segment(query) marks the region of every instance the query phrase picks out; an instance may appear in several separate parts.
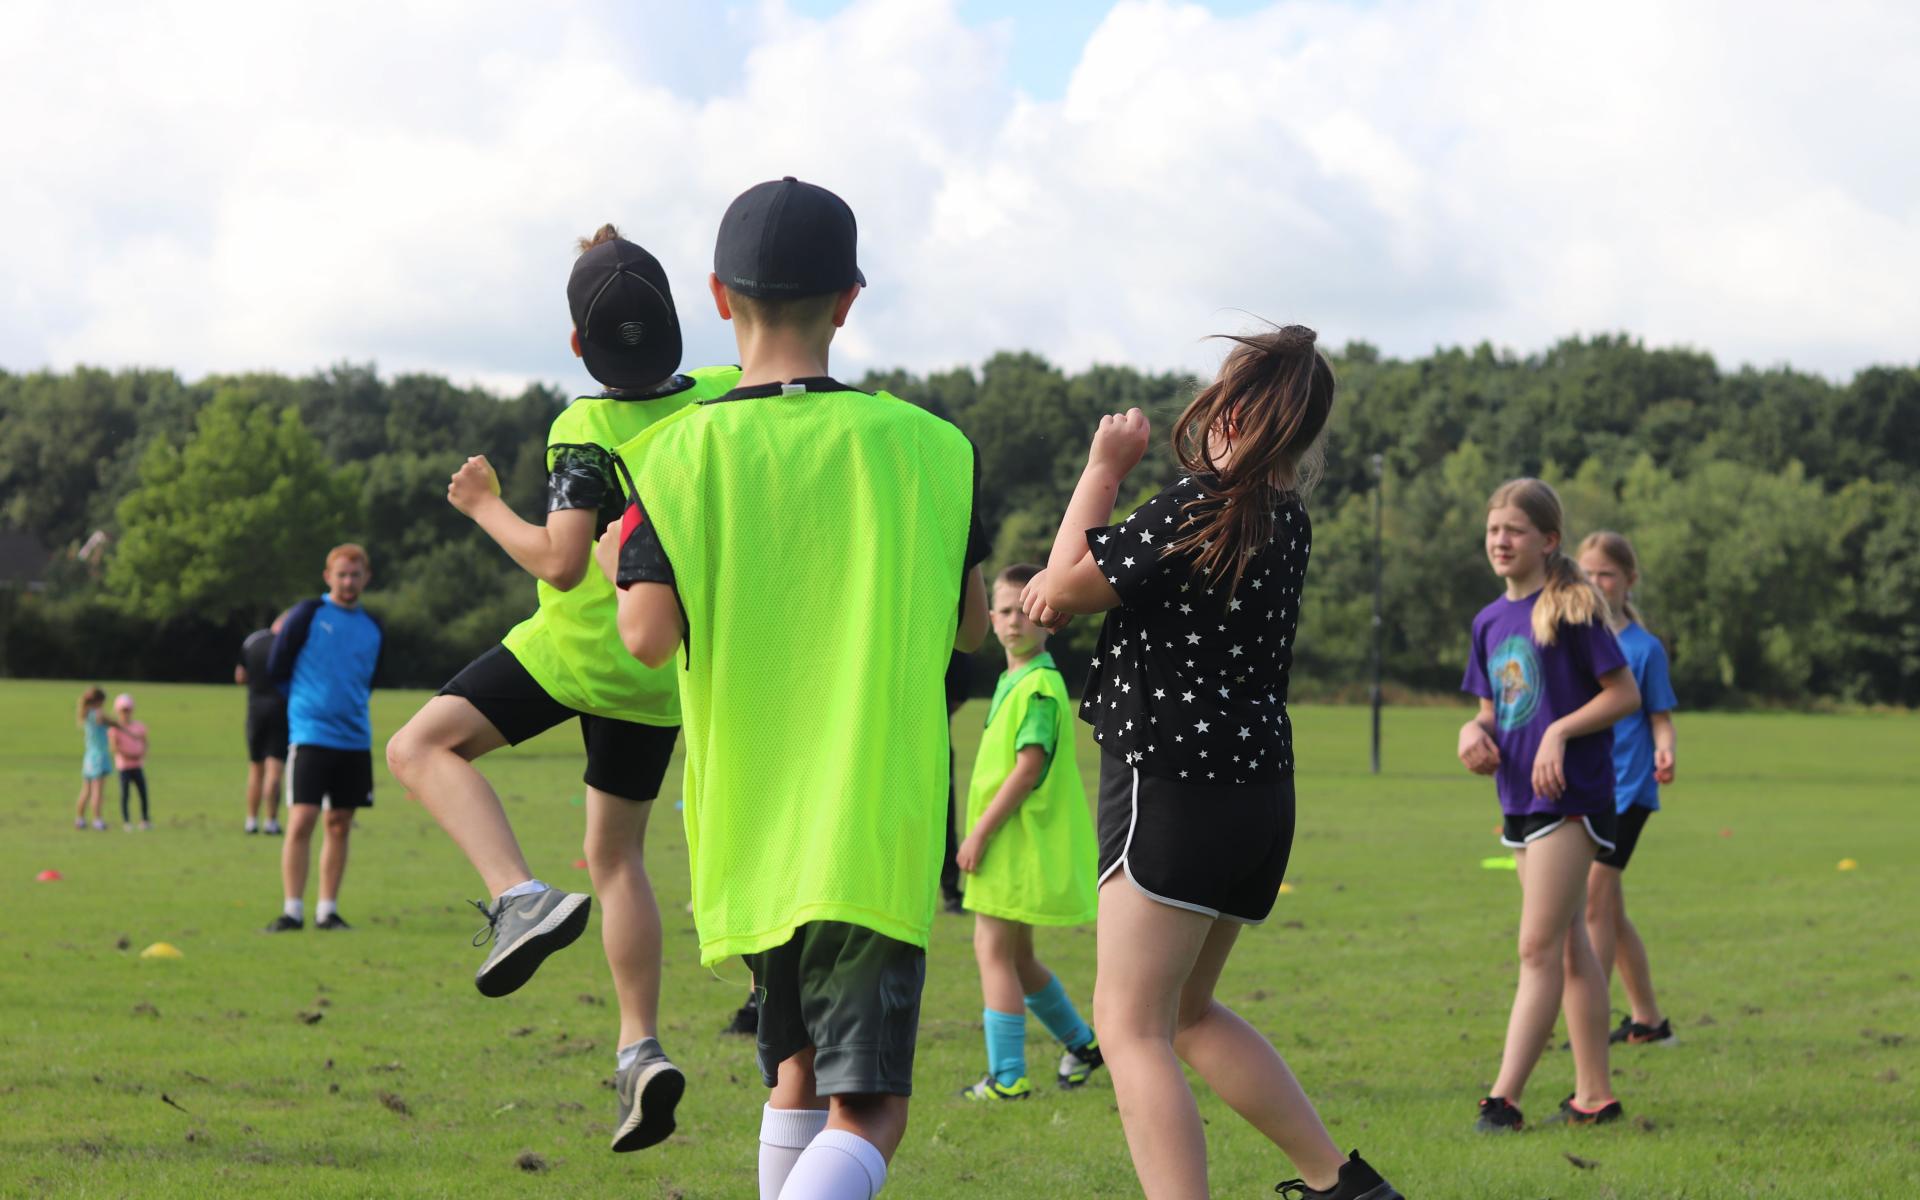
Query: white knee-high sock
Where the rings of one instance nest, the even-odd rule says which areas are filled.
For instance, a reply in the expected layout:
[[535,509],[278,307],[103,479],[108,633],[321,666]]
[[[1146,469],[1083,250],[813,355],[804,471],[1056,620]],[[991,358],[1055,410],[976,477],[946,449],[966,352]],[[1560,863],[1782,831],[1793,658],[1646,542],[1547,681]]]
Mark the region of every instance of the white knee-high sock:
[[769,1104],[764,1107],[759,1156],[759,1186],[761,1200],[778,1200],[789,1175],[804,1149],[825,1127],[829,1114],[825,1109],[806,1109],[792,1110],[776,1109]]
[[887,1171],[886,1161],[875,1146],[858,1135],[846,1130],[828,1129],[819,1133],[799,1156],[780,1195],[780,1200],[873,1200],[885,1182]]

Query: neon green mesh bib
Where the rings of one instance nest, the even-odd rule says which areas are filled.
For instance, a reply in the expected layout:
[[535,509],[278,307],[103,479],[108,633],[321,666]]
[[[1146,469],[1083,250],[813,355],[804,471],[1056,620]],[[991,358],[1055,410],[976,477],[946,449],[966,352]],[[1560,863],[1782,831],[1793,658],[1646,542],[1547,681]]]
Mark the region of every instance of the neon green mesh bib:
[[[617,631],[614,589],[591,560],[580,583],[566,592],[539,581],[537,612],[511,630],[501,641],[541,687],[558,702],[579,712],[657,726],[677,726],[681,721],[673,668],[649,669],[626,652]],[[578,398],[555,419],[549,434],[548,464],[551,469],[555,448],[568,445],[597,445],[612,451],[655,424],[705,399],[726,393],[738,379],[739,368],[726,365],[689,371],[695,386],[673,395],[643,400],[596,397]]]
[[1073,712],[1062,677],[1049,656],[1043,653],[1010,678],[1004,674],[982,735],[967,798],[965,829],[974,826],[1015,766],[1018,750],[1017,737],[1030,704],[1051,703],[1054,709],[1055,744],[1046,748],[1050,759],[1047,771],[1029,796],[996,831],[976,872],[967,879],[963,903],[970,910],[1031,925],[1072,925],[1093,922],[1097,912],[1096,881],[1098,853],[1092,820],[1075,753]]
[[953,425],[890,395],[830,391],[743,398],[702,405],[647,434],[634,474],[641,501],[671,562],[689,630],[679,677],[686,740],[685,821],[692,867],[693,904],[703,964],[780,945],[804,922],[844,920],[918,946],[928,943],[944,837],[949,738],[942,679],[956,633],[972,499],[973,449]]

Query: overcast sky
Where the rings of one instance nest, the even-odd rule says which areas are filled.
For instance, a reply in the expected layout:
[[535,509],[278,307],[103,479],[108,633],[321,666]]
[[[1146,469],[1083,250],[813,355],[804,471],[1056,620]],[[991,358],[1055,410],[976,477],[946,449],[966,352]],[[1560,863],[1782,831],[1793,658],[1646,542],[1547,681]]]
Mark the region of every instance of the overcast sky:
[[834,350],[838,374],[894,364],[925,371],[1027,347],[1075,369],[1094,361],[1207,368],[1218,354],[1199,339],[1255,313],[1408,355],[1482,339],[1526,353],[1567,334],[1612,331],[1710,350],[1724,365],[1789,363],[1842,378],[1865,364],[1920,361],[1920,6],[1905,0],[1565,4],[1520,0],[1063,4],[960,0],[524,4],[437,0],[310,4],[88,4],[6,0],[0,22],[0,368],[155,365],[198,376],[265,368],[300,374],[344,359],[512,389],[531,379],[585,385],[565,346],[571,240],[610,219],[666,263],[687,333],[687,365],[735,357],[704,293],[716,221],[731,197],[753,182],[790,173],[836,189],[857,211],[868,288]]

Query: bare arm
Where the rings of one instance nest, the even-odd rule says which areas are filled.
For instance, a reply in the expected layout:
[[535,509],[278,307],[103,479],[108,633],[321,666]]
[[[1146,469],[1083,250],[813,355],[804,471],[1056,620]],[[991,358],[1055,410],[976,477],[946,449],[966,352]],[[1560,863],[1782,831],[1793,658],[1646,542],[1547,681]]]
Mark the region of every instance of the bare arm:
[[1047,762],[1045,750],[1036,744],[1019,749],[1015,765],[957,850],[956,858],[961,869],[970,873],[976,870],[994,833],[1010,818],[1027,799],[1045,773]]
[[1564,754],[1566,741],[1611,728],[1616,722],[1641,707],[1640,693],[1630,669],[1624,665],[1599,676],[1601,691],[1581,707],[1551,723],[1543,733],[1532,771],[1533,786],[1537,794],[1557,801],[1565,791]]
[[633,656],[648,667],[659,668],[671,663],[684,638],[684,628],[677,599],[671,586],[659,583],[635,583],[618,590],[617,620],[623,644]]
[[971,653],[981,645],[989,628],[988,597],[982,569],[977,565],[968,571],[964,579],[959,623],[954,648],[961,653]]
[[545,525],[535,525],[522,519],[499,497],[495,473],[484,456],[472,456],[453,474],[448,487],[448,502],[475,521],[521,568],[552,587],[568,591],[584,577],[594,538],[596,513],[589,509],[566,509],[549,513]]
[[236,665],[234,672],[234,681],[236,685],[245,685],[248,681],[248,676],[244,665]]
[[1144,455],[1151,433],[1146,416],[1136,408],[1126,413],[1104,416],[1090,446],[1088,463],[1068,504],[1048,559],[1044,585],[1034,591],[1034,598],[1057,615],[1074,615],[1101,612],[1118,606],[1122,601],[1095,561],[1086,540],[1087,529],[1108,525],[1121,483]]
[[1668,785],[1674,781],[1676,764],[1676,734],[1671,712],[1651,713],[1650,724],[1655,749],[1654,760],[1656,782]]
[[1500,753],[1493,737],[1496,719],[1493,701],[1481,697],[1477,714],[1463,726],[1460,732],[1457,753],[1463,764],[1476,774],[1489,775],[1496,771],[1500,763]]

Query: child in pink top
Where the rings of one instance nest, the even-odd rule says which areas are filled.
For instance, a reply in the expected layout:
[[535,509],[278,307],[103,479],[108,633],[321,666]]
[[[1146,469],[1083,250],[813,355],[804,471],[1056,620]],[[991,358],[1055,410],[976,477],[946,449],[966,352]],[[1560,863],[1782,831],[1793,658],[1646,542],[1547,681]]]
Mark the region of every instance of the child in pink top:
[[143,766],[148,747],[148,730],[144,723],[133,719],[134,701],[130,694],[122,693],[113,702],[119,722],[109,730],[109,738],[121,786],[121,808],[124,828],[132,832],[129,807],[130,788],[138,787],[141,811],[140,830],[151,830],[148,807],[148,790]]

